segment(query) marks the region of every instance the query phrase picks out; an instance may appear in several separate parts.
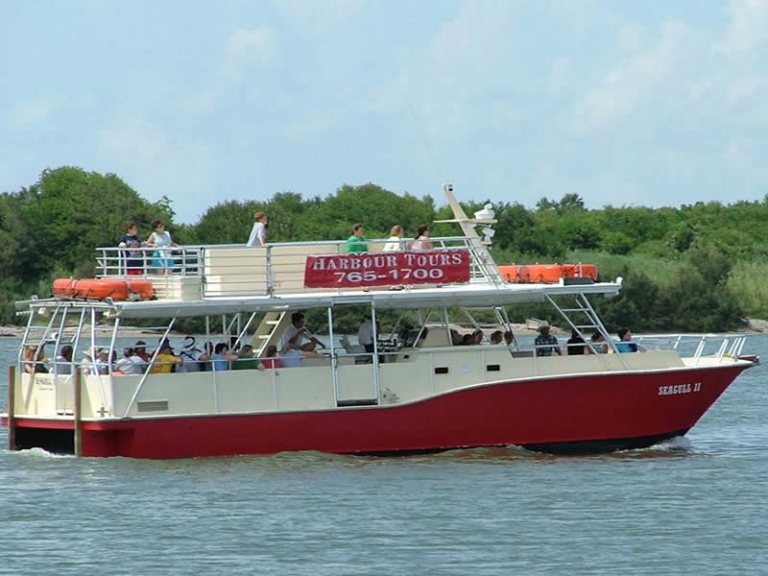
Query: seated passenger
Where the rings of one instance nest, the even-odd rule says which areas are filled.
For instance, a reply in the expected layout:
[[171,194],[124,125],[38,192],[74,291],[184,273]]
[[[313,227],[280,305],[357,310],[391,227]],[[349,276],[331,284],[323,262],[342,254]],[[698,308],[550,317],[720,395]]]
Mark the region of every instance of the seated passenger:
[[591,338],[592,346],[598,354],[603,354],[608,353],[609,349],[608,345],[605,341],[603,334],[596,330],[593,334]]
[[494,345],[501,344],[503,340],[503,334],[501,330],[496,330],[491,334],[490,339],[490,343]]
[[573,329],[572,328],[571,337],[567,342],[567,355],[580,355],[589,354],[589,350],[585,343],[584,339],[581,336],[577,330]]
[[183,359],[183,363],[179,370],[183,372],[195,372],[204,371],[206,368],[205,362],[210,361],[210,356],[195,345],[196,341],[193,336],[186,336],[184,340],[183,348],[180,355]]
[[239,370],[254,369],[265,370],[258,357],[255,356],[252,345],[247,344],[242,346],[237,355],[238,359],[232,363],[233,370]]
[[518,345],[513,333],[510,329],[504,332],[503,337],[504,342],[510,351],[516,350],[518,349]]
[[37,346],[29,345],[24,347],[23,353],[24,371],[30,374],[41,373],[47,373],[48,370],[45,364],[47,361],[44,356],[44,351],[43,347],[38,348]]
[[282,367],[281,359],[277,357],[278,351],[276,345],[269,345],[265,352],[265,357],[260,359],[262,366],[266,369],[277,369]]
[[644,351],[644,349],[638,344],[632,341],[632,334],[628,328],[621,328],[617,334],[620,341],[616,345],[617,351],[622,353],[627,352],[635,352]]
[[550,356],[554,353],[558,355],[563,355],[559,347],[557,338],[550,334],[550,326],[546,321],[539,325],[539,335],[534,340],[536,356]]
[[65,375],[72,374],[72,365],[73,347],[70,345],[63,345],[60,350],[60,354],[54,359],[54,371],[56,374]]
[[177,367],[181,366],[183,362],[182,358],[175,355],[169,341],[164,339],[160,344],[156,355],[150,369],[150,373],[157,374],[170,373],[175,371]]
[[319,358],[323,356],[315,352],[316,346],[315,342],[307,342],[298,349],[292,348],[281,354],[282,366],[285,367],[301,367],[304,358]]
[[229,352],[229,347],[227,343],[223,342],[218,342],[215,347],[211,358],[212,362],[212,369],[215,371],[224,371],[230,369],[230,362],[238,360],[238,356]]
[[115,369],[126,375],[140,375],[145,372],[147,364],[138,354],[135,349],[131,347],[124,348],[123,358],[118,360],[115,365]]

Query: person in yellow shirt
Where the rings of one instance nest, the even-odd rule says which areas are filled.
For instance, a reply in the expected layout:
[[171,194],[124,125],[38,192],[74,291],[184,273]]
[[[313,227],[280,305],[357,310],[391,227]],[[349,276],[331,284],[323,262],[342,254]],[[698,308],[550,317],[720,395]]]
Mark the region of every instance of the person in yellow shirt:
[[174,372],[176,366],[181,366],[183,359],[174,355],[172,348],[169,341],[165,340],[160,344],[159,350],[150,368],[150,373],[157,374]]

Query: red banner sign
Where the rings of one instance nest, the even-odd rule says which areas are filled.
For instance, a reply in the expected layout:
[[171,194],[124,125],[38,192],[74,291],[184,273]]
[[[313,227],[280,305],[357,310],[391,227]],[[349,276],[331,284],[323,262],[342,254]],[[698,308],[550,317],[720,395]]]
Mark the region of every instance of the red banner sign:
[[458,249],[456,250],[436,250],[425,252],[395,252],[357,253],[338,255],[308,255],[306,261],[304,285],[309,288],[364,287],[394,285],[457,283],[469,282],[470,273],[470,258],[468,250]]

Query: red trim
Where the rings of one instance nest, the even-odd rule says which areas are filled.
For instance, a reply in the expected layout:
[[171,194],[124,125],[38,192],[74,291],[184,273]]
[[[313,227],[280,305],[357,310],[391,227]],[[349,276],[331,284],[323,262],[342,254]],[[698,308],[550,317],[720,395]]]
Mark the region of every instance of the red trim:
[[[609,374],[578,377],[563,377],[479,386],[411,404],[301,412],[83,422],[83,456],[124,456],[144,458],[169,458],[247,454],[266,454],[284,451],[313,450],[334,453],[369,453],[425,451],[464,447],[563,443],[660,436],[691,428],[746,366],[729,367],[648,374]],[[17,427],[33,426],[72,429],[72,423],[19,419]]]

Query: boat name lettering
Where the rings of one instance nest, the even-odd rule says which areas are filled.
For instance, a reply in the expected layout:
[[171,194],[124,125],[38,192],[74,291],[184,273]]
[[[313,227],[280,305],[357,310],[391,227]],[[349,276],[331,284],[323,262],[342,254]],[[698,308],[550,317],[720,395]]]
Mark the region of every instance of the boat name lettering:
[[401,252],[380,254],[309,255],[306,260],[305,273],[305,287],[332,287],[375,286],[380,285],[460,282],[468,282],[470,273],[470,258],[468,250],[437,250],[426,252]]
[[691,384],[665,385],[658,387],[658,395],[667,395],[688,394],[694,392],[699,392],[701,389],[701,382]]

